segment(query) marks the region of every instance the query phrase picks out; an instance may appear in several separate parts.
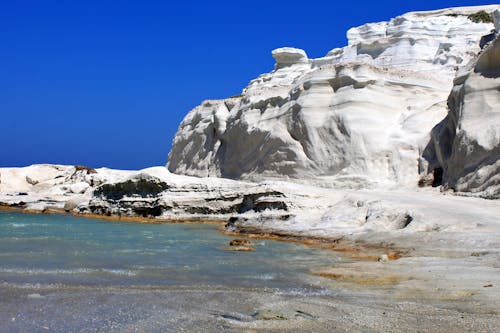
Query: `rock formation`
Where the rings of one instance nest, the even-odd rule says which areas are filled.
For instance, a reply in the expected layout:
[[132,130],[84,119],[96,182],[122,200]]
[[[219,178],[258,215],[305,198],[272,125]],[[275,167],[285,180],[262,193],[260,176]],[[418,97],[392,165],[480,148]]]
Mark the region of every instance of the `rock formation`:
[[[302,50],[281,47],[273,52],[276,63],[275,70],[252,81],[240,96],[218,101],[206,101],[189,113],[183,121],[175,138],[168,165],[169,170],[188,175],[174,174],[162,166],[135,171],[87,168],[81,166],[35,165],[23,168],[0,168],[0,206],[16,207],[28,211],[66,210],[74,213],[181,220],[204,219],[229,221],[226,229],[242,232],[260,232],[295,236],[334,237],[340,235],[390,233],[449,231],[479,229],[486,225],[496,226],[498,219],[498,205],[485,200],[444,196],[434,189],[415,187],[420,176],[422,185],[430,183],[488,198],[499,198],[500,151],[499,38],[492,27],[498,27],[499,11],[493,13],[494,22],[473,22],[493,11],[498,5],[405,14],[388,22],[369,24],[349,30],[349,46],[331,51],[325,58],[309,60]],[[269,178],[257,183],[245,180]]]
[[35,212],[60,211],[64,210],[84,214],[97,214],[107,216],[147,217],[180,220],[205,219],[215,219],[226,220],[236,214],[267,212],[273,216],[287,214],[290,199],[272,186],[225,179],[207,178],[203,179],[172,174],[163,167],[155,167],[137,171],[125,171],[102,168],[95,170],[76,166],[50,165],[33,165],[25,168],[0,168],[1,181],[0,188],[0,206],[7,206]]
[[[459,72],[454,82],[454,86],[448,100],[449,113],[432,131],[432,139],[424,155],[430,162],[429,170],[439,168],[443,170],[442,180],[445,186],[460,192],[470,192],[488,198],[500,198],[500,38],[497,34],[495,39],[488,44],[476,60],[472,62],[470,66]],[[495,25],[498,29],[499,10],[497,10],[494,16],[497,20]]]
[[324,185],[348,187],[387,186],[416,186],[419,178],[428,172],[428,162],[421,156],[429,141],[431,129],[447,115],[447,101],[456,73],[476,57],[485,41],[483,36],[489,35],[494,27],[494,23],[471,19],[480,11],[492,12],[499,6],[482,6],[409,13],[386,22],[368,24],[348,30],[348,46],[332,50],[324,58],[308,59],[304,51],[291,48],[283,48],[272,51],[276,62],[274,70],[251,81],[240,96],[214,101],[206,101],[191,111],[182,122],[175,137],[167,166],[171,172],[201,177],[209,176],[256,180],[273,178],[315,181]]

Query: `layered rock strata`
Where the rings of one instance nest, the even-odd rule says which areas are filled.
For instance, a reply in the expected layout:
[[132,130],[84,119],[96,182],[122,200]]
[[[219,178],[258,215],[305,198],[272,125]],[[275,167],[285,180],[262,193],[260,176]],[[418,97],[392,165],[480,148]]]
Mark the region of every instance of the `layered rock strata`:
[[171,172],[201,177],[212,176],[236,179],[261,180],[270,178],[303,180],[329,186],[352,188],[390,186],[415,187],[421,176],[428,172],[428,164],[422,154],[428,144],[431,130],[447,113],[447,101],[456,73],[476,57],[485,41],[484,36],[491,34],[494,24],[471,19],[475,13],[482,11],[492,12],[499,6],[482,6],[409,13],[386,22],[366,24],[348,31],[348,46],[330,51],[326,57],[309,60],[303,50],[283,48],[272,51],[276,62],[274,71],[262,75],[249,83],[240,96],[222,100],[209,100],[192,110],[183,120],[175,137],[167,166]]
[[24,168],[0,168],[0,205],[36,212],[63,211],[85,214],[97,214],[105,216],[145,217],[172,220],[214,219],[226,220],[235,215],[247,213],[266,213],[273,216],[287,213],[290,199],[270,185],[211,178],[202,179],[171,174],[163,167],[155,167],[137,171],[110,170],[105,168],[95,169],[58,165],[34,165]]

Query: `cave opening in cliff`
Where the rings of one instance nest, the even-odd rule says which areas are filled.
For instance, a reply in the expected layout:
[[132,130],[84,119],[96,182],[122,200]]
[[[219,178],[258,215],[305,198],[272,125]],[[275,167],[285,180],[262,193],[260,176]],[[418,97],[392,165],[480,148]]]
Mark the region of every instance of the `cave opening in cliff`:
[[432,186],[435,187],[442,185],[443,171],[444,170],[440,167],[438,167],[433,170],[433,181]]

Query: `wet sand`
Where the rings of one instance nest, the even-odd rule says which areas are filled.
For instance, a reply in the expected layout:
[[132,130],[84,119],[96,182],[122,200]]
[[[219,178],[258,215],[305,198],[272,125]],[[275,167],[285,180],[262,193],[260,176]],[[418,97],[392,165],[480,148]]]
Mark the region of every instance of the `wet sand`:
[[390,287],[378,289],[328,290],[295,290],[283,291],[271,290],[198,286],[199,287],[141,288],[72,288],[68,289],[54,288],[9,288],[3,285],[0,289],[0,318],[3,332],[37,331],[64,332],[251,332],[456,332],[497,332],[500,325],[500,315],[479,308],[473,312],[469,309],[459,309],[455,301],[398,299]]

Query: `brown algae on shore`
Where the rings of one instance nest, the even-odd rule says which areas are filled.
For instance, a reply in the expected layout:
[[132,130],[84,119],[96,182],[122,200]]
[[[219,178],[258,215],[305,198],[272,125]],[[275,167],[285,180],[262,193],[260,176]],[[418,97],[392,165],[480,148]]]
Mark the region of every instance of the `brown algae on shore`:
[[245,237],[251,239],[264,239],[304,244],[311,247],[336,251],[347,255],[353,259],[358,260],[376,262],[383,262],[397,260],[404,257],[410,256],[410,250],[396,247],[392,244],[384,243],[370,243],[359,240],[354,240],[341,236],[334,238],[325,238],[276,233],[252,232],[253,233],[228,231],[221,227],[220,229],[226,236],[239,237]]
[[386,269],[385,265],[381,263],[367,262],[353,262],[353,263],[338,265],[339,266],[321,267],[313,270],[310,272],[314,275],[326,278],[333,279],[337,281],[369,286],[386,285],[394,285],[404,281],[411,280],[412,277],[393,273]]

